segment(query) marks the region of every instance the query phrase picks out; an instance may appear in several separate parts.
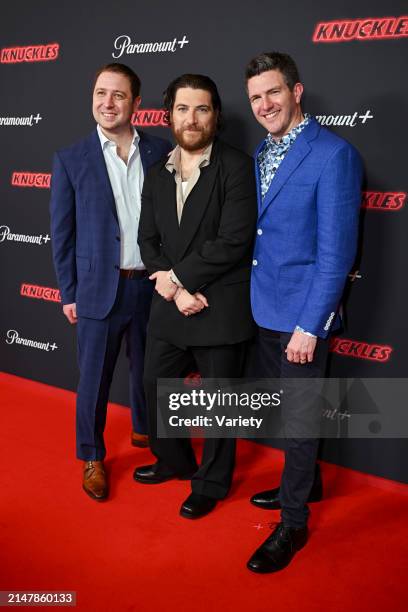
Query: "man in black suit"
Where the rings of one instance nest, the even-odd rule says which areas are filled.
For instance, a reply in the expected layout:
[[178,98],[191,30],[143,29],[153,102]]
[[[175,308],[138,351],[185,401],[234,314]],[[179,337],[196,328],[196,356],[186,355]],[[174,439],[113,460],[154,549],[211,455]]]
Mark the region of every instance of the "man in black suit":
[[134,479],[142,483],[157,484],[173,478],[192,479],[192,493],[181,506],[180,514],[186,518],[198,518],[210,512],[219,500],[227,495],[231,483],[235,454],[235,439],[205,439],[202,462],[198,467],[189,439],[157,438],[157,378],[181,378],[196,366],[203,377],[241,377],[246,341],[253,336],[253,321],[250,308],[249,285],[252,246],[257,213],[253,162],[250,157],[215,138],[221,115],[221,102],[215,83],[206,76],[187,74],[174,80],[167,89],[165,99],[168,120],[177,144],[167,160],[153,166],[144,184],[139,232],[139,243],[144,263],[156,284],[149,323],[144,376],[149,418],[149,429],[151,449],[157,459],[156,464],[135,469]]

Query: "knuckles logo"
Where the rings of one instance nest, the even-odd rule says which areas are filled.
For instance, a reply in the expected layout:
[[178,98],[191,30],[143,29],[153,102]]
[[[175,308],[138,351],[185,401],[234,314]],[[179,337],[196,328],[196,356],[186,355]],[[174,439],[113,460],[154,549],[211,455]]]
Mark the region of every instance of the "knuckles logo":
[[168,125],[165,121],[165,115],[166,111],[162,109],[141,109],[132,115],[131,122],[134,126],[145,127],[168,127]]
[[11,180],[11,185],[18,187],[27,187],[46,188],[50,188],[51,180],[51,174],[49,173],[18,172],[13,172]]
[[397,39],[399,38],[408,37],[408,16],[402,16],[398,17],[389,17],[371,18],[348,20],[338,20],[317,23],[312,39],[314,43],[325,43],[340,42],[354,40],[358,40],[362,41],[367,40]]
[[393,349],[393,348],[387,345],[371,344],[364,342],[343,338],[333,337],[330,343],[330,351],[339,355],[381,362],[386,362],[390,359]]
[[44,301],[61,302],[61,297],[60,292],[58,289],[35,285],[24,283],[22,283],[20,291],[20,295],[25,297],[46,300]]
[[362,208],[371,210],[388,211],[395,212],[401,210],[405,204],[407,194],[404,192],[387,192],[363,191]]
[[38,45],[22,46],[6,48],[1,49],[0,58],[0,63],[14,63],[29,62],[50,61],[58,59],[59,49],[59,43],[48,43],[50,44]]

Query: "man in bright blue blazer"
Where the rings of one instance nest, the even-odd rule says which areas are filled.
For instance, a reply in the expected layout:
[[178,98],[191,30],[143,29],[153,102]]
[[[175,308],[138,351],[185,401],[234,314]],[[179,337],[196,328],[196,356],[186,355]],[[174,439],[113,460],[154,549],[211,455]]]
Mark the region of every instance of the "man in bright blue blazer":
[[93,114],[98,126],[92,134],[77,144],[57,152],[54,157],[50,206],[53,255],[55,268],[62,299],[63,311],[70,323],[77,323],[78,355],[80,374],[77,398],[77,457],[84,461],[83,488],[91,498],[100,501],[108,496],[108,485],[103,463],[106,452],[103,435],[111,380],[122,340],[125,335],[130,368],[130,396],[133,428],[132,443],[140,446],[147,445],[146,409],[142,383],[145,340],[153,288],[140,255],[137,239],[143,180],[149,167],[167,154],[171,148],[170,142],[134,130],[130,119],[140,104],[140,80],[130,67],[118,63],[105,65],[96,74],[93,96]]
[[[246,71],[248,95],[255,118],[269,132],[255,153],[258,199],[258,220],[251,279],[251,299],[253,316],[258,326],[258,333],[252,374],[266,378],[320,378],[324,376],[328,353],[329,333],[340,326],[339,306],[346,279],[354,260],[357,243],[359,211],[361,203],[362,164],[358,152],[346,141],[322,127],[310,115],[302,112],[301,101],[303,89],[295,62],[287,54],[265,53],[251,60]],[[318,439],[297,437],[285,439],[285,464],[280,487],[255,494],[250,500],[254,505],[267,509],[281,509],[281,523],[248,561],[248,569],[257,572],[274,572],[288,565],[296,551],[303,547],[307,540],[308,501],[318,501],[323,494],[319,467],[316,463]],[[309,396],[310,405],[293,406],[311,418],[315,404]]]

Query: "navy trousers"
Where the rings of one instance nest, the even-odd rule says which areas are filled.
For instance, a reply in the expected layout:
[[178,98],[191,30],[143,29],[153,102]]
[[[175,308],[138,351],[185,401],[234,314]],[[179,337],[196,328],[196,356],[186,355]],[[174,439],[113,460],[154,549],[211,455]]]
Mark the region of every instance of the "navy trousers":
[[147,327],[154,284],[147,277],[140,279],[129,279],[120,277],[116,299],[113,308],[107,317],[102,320],[79,317],[77,325],[78,357],[80,377],[77,395],[76,429],[77,439],[77,458],[84,460],[103,460],[106,454],[103,434],[105,426],[109,393],[114,370],[123,337],[126,337],[126,351],[130,367],[130,396],[133,430],[144,435],[147,431],[146,407],[143,388],[143,368]]
[[[293,528],[305,527],[309,514],[307,500],[313,486],[321,486],[320,468],[316,462],[319,444],[319,440],[314,438],[289,437],[284,440],[285,456],[285,464],[280,486],[281,517],[283,522]],[[249,375],[261,378],[280,378],[285,379],[324,378],[327,361],[329,341],[318,338],[312,363],[300,364],[287,361],[285,349],[291,338],[291,333],[268,330],[260,327],[252,351],[253,360],[251,364]],[[291,416],[290,412],[284,415],[284,420],[289,429]],[[300,410],[307,411],[308,406],[301,406]],[[314,410],[314,406],[310,406],[311,415]]]

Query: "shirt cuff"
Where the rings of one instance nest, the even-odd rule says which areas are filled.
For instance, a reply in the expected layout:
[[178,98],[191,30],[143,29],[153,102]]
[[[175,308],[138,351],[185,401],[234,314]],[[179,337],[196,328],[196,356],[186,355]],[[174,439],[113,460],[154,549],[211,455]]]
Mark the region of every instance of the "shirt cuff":
[[295,331],[296,331],[300,332],[308,336],[313,338],[317,338],[317,336],[305,330],[301,327],[297,325],[296,324]]
[[178,287],[183,288],[183,286],[182,284],[173,271],[174,270],[170,270],[169,273],[169,277],[171,281],[172,282],[178,286]]

